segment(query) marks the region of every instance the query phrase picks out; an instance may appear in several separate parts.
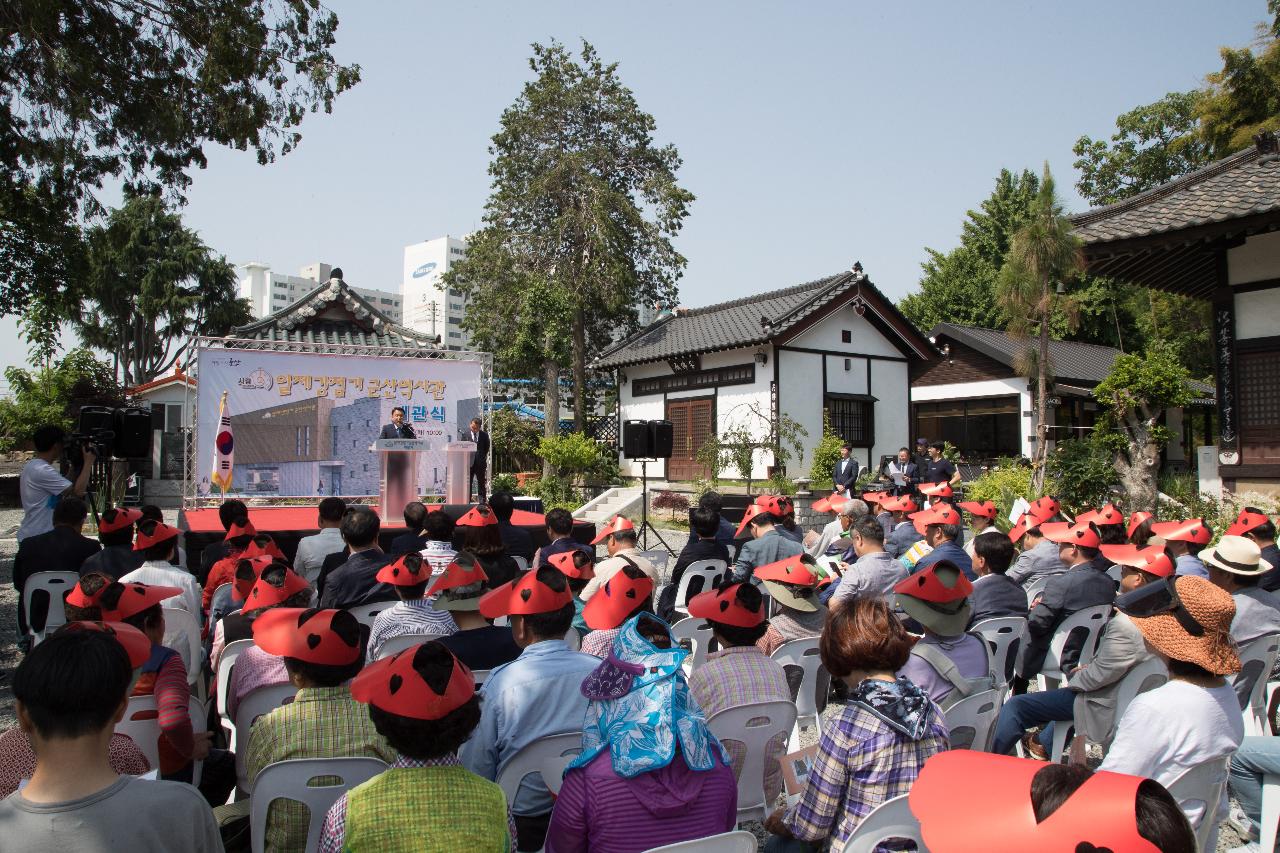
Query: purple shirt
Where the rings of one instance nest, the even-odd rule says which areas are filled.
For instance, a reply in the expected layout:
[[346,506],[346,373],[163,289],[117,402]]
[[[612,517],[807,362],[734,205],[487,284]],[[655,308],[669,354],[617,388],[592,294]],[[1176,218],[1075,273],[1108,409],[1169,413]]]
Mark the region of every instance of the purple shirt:
[[544,849],[548,853],[639,853],[656,847],[733,830],[737,819],[737,787],[732,770],[718,760],[714,769],[699,772],[689,769],[679,751],[668,766],[626,780],[614,772],[609,751],[605,750],[586,766],[572,770],[565,777],[553,811]]
[[[953,662],[961,676],[969,680],[988,676],[990,664],[987,650],[983,642],[974,635],[964,634],[953,637],[944,637],[927,632],[916,644],[934,646]],[[912,654],[897,675],[907,678],[924,691],[934,703],[942,702],[954,689],[953,685],[921,657]]]

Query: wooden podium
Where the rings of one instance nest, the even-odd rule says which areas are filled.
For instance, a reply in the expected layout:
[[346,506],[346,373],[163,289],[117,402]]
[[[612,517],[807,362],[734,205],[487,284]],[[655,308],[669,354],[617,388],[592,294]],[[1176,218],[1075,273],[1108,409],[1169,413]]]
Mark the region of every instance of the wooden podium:
[[380,500],[379,515],[382,522],[402,523],[405,505],[420,498],[419,485],[417,481],[419,452],[431,449],[431,442],[424,439],[395,439],[377,439],[371,448],[380,455]]

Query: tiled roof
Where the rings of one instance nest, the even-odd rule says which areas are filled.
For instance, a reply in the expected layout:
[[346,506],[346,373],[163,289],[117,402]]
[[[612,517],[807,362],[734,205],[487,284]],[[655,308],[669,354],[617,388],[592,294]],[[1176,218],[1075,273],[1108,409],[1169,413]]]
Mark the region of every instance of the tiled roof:
[[889,315],[889,325],[905,327],[908,346],[921,356],[933,353],[929,344],[857,268],[858,272],[846,272],[792,287],[694,309],[684,309],[643,329],[602,353],[593,363],[594,368],[605,369],[666,359],[676,356],[712,352],[764,344],[783,338],[805,320],[834,304],[844,305],[853,299],[863,299],[869,311]]
[[197,385],[197,378],[186,375],[180,368],[175,368],[174,373],[148,381],[139,385],[126,389],[126,393],[131,396],[152,391],[170,384],[181,382],[192,387]]
[[402,350],[441,350],[436,338],[395,323],[370,302],[350,288],[342,279],[335,277],[317,287],[298,301],[266,317],[235,329],[228,338],[258,341],[305,344],[311,347],[340,349],[346,347],[371,347]]
[[1072,217],[1078,235],[1089,245],[1166,233],[1280,210],[1280,162],[1269,160],[1254,146],[1189,174],[1114,204],[1085,212]]
[[[1072,380],[1097,384],[1108,375],[1117,357],[1121,354],[1120,350],[1110,347],[1085,343],[1051,340],[1049,344],[1051,371],[1057,380]],[[978,351],[1011,368],[1018,354],[1037,343],[1034,339],[1020,341],[1011,337],[1004,331],[941,322],[929,334],[933,338],[944,336]]]

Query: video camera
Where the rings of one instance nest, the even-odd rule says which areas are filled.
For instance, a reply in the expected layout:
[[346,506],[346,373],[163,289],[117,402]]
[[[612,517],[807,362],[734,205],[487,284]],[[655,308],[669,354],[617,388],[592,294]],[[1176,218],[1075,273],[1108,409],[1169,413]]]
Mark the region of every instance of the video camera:
[[115,431],[103,428],[97,428],[86,432],[74,432],[67,435],[64,442],[64,456],[71,468],[77,470],[84,465],[84,452],[89,449],[100,461],[110,457],[115,438]]

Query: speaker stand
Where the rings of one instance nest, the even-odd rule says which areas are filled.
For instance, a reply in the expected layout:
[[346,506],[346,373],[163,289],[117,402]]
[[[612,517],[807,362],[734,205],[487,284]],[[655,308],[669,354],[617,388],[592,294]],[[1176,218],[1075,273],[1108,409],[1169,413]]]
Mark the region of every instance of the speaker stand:
[[640,460],[642,467],[642,501],[641,550],[648,550],[648,535],[650,531],[668,552],[674,555],[673,549],[665,542],[656,528],[649,522],[647,513],[648,503],[647,468],[648,459]]

